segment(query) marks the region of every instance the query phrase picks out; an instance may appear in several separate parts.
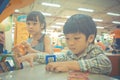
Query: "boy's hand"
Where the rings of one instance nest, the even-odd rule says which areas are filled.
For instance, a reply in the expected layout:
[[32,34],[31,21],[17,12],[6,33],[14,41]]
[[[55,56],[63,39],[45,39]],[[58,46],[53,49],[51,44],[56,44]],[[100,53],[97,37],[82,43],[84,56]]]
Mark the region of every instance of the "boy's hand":
[[52,63],[48,63],[47,67],[46,65],[46,69],[47,71],[58,72],[67,72],[69,69],[66,63],[67,62],[50,62]]
[[30,64],[31,67],[33,67],[33,63],[34,57],[35,54],[27,54],[27,55],[17,58],[19,64],[26,61]]

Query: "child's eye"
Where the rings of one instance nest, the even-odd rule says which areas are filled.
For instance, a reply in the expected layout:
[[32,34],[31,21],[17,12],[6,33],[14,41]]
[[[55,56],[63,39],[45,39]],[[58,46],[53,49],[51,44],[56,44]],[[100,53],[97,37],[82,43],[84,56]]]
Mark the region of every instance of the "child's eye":
[[36,25],[38,23],[34,22],[33,25]]
[[69,40],[69,38],[66,38],[66,40]]
[[25,24],[30,25],[30,23],[28,22]]
[[73,39],[77,40],[81,38],[80,37],[76,37]]

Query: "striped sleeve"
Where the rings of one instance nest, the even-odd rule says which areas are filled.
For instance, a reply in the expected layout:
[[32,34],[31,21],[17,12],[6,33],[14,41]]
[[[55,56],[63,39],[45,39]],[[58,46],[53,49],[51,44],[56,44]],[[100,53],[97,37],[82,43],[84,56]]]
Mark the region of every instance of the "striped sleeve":
[[84,60],[80,60],[78,61],[80,66],[81,71],[87,71],[93,73],[107,74],[109,74],[110,73],[112,69],[111,66],[111,62],[110,61],[105,54],[99,54],[99,55],[93,58]]
[[37,53],[37,57],[33,60],[36,62],[41,63],[45,63],[45,58],[46,54],[41,53]]
[[[41,63],[46,63],[46,56],[49,55],[55,55],[56,57],[56,61],[64,61],[68,60],[68,58],[66,54],[65,53],[53,54],[49,54],[37,53],[37,57],[33,60],[36,62]],[[53,58],[52,57],[48,59],[48,62],[53,62]]]

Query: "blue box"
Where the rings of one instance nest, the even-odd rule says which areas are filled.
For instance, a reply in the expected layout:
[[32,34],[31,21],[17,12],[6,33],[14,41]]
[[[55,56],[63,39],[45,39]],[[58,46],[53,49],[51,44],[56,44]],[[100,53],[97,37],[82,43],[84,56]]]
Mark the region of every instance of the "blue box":
[[45,57],[46,61],[46,64],[50,63],[49,62],[49,58],[53,58],[53,61],[56,62],[56,55],[46,55],[46,59]]

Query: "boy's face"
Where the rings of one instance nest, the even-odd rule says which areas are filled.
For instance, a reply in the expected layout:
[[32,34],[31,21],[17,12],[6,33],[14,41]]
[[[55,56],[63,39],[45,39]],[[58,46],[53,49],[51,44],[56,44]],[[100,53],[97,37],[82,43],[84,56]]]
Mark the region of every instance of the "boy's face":
[[90,41],[86,40],[86,36],[84,34],[80,33],[73,33],[71,34],[67,34],[65,35],[66,39],[66,44],[67,42],[68,47],[72,52],[78,56],[81,54],[83,53],[81,52],[84,52],[87,47],[89,43],[89,42]]

